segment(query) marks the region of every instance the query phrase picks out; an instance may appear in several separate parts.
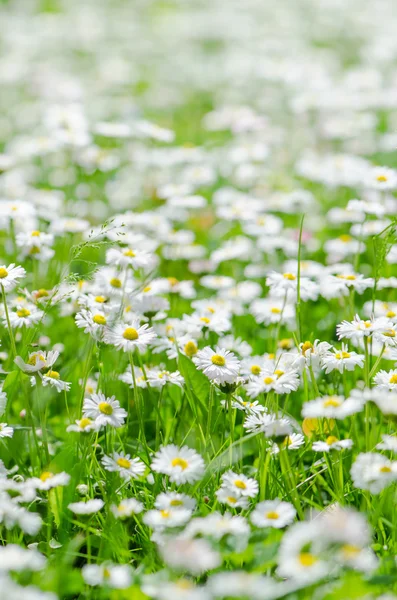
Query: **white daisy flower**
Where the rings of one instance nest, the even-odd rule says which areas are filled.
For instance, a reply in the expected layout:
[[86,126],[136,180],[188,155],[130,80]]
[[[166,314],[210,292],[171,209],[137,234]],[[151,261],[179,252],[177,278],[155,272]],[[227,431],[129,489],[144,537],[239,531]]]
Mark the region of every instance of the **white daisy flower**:
[[180,448],[173,444],[161,447],[155,455],[151,465],[152,470],[170,476],[170,481],[178,484],[189,483],[200,480],[204,473],[205,465],[203,458],[192,449],[185,446]]
[[347,344],[342,344],[341,351],[334,348],[323,355],[321,359],[321,365],[324,369],[326,374],[336,370],[342,373],[345,371],[353,371],[356,366],[363,368],[365,359],[364,355],[358,354],[353,351],[349,351]]
[[103,500],[99,499],[90,499],[85,501],[70,503],[67,508],[74,513],[80,515],[86,515],[93,514],[99,511],[103,508],[104,504]]
[[380,370],[375,376],[373,380],[376,387],[376,389],[382,390],[395,391],[397,390],[397,370],[389,370],[391,371]]
[[91,586],[107,586],[114,589],[125,589],[131,587],[132,579],[131,567],[128,565],[116,565],[105,563],[100,565],[94,564],[88,564],[84,565],[81,572],[85,583]]
[[[9,312],[9,317],[11,325],[15,329],[23,327],[31,327],[36,324],[41,320],[43,316],[43,312],[35,307],[34,305],[28,304],[25,306],[18,306],[13,310]],[[7,326],[7,320],[3,319],[4,326]]]
[[65,486],[69,484],[70,480],[70,475],[65,472],[57,473],[55,474],[49,471],[46,471],[41,474],[39,478],[34,478],[30,479],[30,482],[36,489],[46,491],[59,486]]
[[131,267],[135,270],[141,268],[149,268],[154,265],[153,256],[144,251],[133,248],[126,247],[124,248],[110,248],[106,253],[106,263],[112,266],[123,267]]
[[242,474],[237,474],[230,470],[223,474],[221,478],[222,486],[234,491],[235,494],[239,495],[254,498],[258,493],[258,483],[255,479],[247,477]]
[[157,510],[153,509],[148,511],[143,517],[143,522],[148,526],[154,529],[161,529],[179,527],[186,524],[191,519],[191,511],[185,508],[180,508],[178,509],[167,509]]
[[3,265],[0,265],[0,286],[5,290],[3,291],[8,292],[15,288],[15,287],[19,282],[18,280],[25,277],[26,273],[25,269],[20,266],[17,266],[13,263],[7,266]]
[[106,470],[112,472],[118,472],[123,479],[135,479],[141,476],[144,472],[146,468],[145,464],[138,458],[131,459],[130,455],[128,454],[114,452],[111,456],[104,455],[101,461]]
[[97,431],[100,426],[94,421],[86,417],[84,417],[79,420],[76,420],[74,424],[69,425],[66,430],[68,432],[73,432],[88,433],[93,431]]
[[154,339],[155,339],[156,335],[153,329],[146,324],[140,325],[139,321],[133,321],[130,323],[122,323],[117,325],[111,329],[105,329],[104,338],[105,343],[115,346],[118,350],[122,350],[125,352],[132,352],[136,347],[140,352],[144,352]]
[[129,517],[135,514],[141,513],[144,509],[144,505],[139,501],[134,498],[124,498],[118,505],[112,504],[110,508],[113,514],[117,519],[124,519]]
[[196,500],[193,498],[185,494],[176,492],[164,492],[159,494],[156,498],[155,503],[155,507],[159,510],[167,510],[169,509],[176,510],[180,508],[184,508],[191,511],[195,510],[196,504]]
[[57,391],[59,393],[63,391],[70,391],[71,383],[61,380],[59,372],[52,369],[50,369],[45,373],[43,374],[39,372],[39,375],[42,381],[42,385],[45,387],[47,386],[54,387]]
[[397,453],[397,435],[389,435],[383,434],[382,437],[382,442],[379,442],[376,447],[378,449],[386,450],[391,451],[395,453]]
[[14,433],[14,429],[6,423],[0,423],[0,438],[9,437],[7,438],[12,438]]
[[388,485],[397,479],[397,461],[391,461],[379,453],[369,453],[360,453],[353,464],[351,470],[351,476],[355,487],[369,491],[373,494],[378,494]]
[[119,401],[115,399],[115,395],[108,399],[102,392],[91,394],[91,398],[85,398],[83,405],[83,416],[94,420],[98,426],[104,426],[109,425],[116,428],[121,427],[124,423],[127,413],[124,409],[120,407]]
[[326,396],[304,403],[302,409],[302,416],[305,418],[316,418],[320,417],[342,419],[362,411],[364,403],[360,398],[350,397],[346,399],[342,396],[333,395],[335,396]]
[[296,514],[296,511],[292,504],[275,499],[275,500],[264,501],[257,504],[250,517],[252,523],[258,527],[271,527],[279,529],[291,524],[295,518]]
[[206,346],[203,350],[199,350],[193,361],[199,370],[202,370],[205,375],[210,379],[219,381],[220,385],[227,383],[233,383],[239,374],[240,362],[235,356],[234,354],[229,351],[216,347],[215,351],[208,346]]
[[225,504],[233,508],[240,508],[244,509],[248,508],[249,504],[249,498],[238,494],[234,488],[222,487],[216,491],[216,498],[221,504]]
[[323,452],[329,453],[332,450],[338,450],[338,451],[352,448],[353,444],[353,440],[347,439],[340,440],[334,436],[328,436],[325,441],[315,441],[312,446],[314,451]]

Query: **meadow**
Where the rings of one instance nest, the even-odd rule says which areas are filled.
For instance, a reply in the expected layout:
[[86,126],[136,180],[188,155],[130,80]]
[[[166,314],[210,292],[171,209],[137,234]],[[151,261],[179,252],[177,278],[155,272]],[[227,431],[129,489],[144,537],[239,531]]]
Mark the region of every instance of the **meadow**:
[[223,0],[3,0],[0,4],[0,514],[0,600],[307,600],[397,600],[397,232],[397,13],[392,0],[309,1]]

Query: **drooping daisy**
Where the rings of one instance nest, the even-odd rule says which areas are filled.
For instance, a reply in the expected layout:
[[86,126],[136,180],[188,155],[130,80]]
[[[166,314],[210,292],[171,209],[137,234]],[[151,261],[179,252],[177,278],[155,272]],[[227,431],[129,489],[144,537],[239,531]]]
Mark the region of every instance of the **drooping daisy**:
[[173,444],[161,447],[155,455],[151,465],[152,470],[170,476],[170,481],[178,484],[189,483],[200,480],[204,472],[205,466],[203,458],[192,449],[185,446],[180,448]]
[[107,344],[115,346],[118,350],[122,350],[125,352],[131,352],[137,348],[140,352],[144,352],[154,339],[155,339],[156,335],[153,329],[146,324],[140,325],[139,321],[133,321],[130,323],[121,323],[110,329],[106,329],[104,335],[104,340]]
[[216,347],[215,351],[208,346],[203,349],[199,351],[193,359],[193,361],[199,370],[202,370],[205,375],[210,379],[219,381],[220,384],[233,383],[238,375],[239,374],[240,362],[232,352]]
[[7,266],[3,265],[0,265],[0,287],[4,289],[5,293],[11,291],[19,282],[18,280],[25,277],[26,273],[25,269],[20,266],[17,266],[13,263]]
[[296,515],[296,511],[292,504],[275,499],[277,500],[264,501],[257,504],[250,517],[252,523],[258,527],[271,527],[279,529],[284,527],[292,523]]
[[85,398],[83,405],[83,416],[95,420],[98,426],[104,426],[109,425],[116,428],[121,427],[124,423],[127,413],[120,405],[119,401],[113,395],[111,398],[107,398],[102,392],[92,394],[90,398]]
[[59,355],[59,351],[50,351],[48,352],[40,350],[29,354],[26,364],[20,356],[17,356],[14,361],[20,369],[26,373],[33,373],[41,370],[46,368],[48,369],[52,367],[56,361]]
[[140,477],[144,472],[146,467],[144,463],[138,458],[131,459],[130,455],[128,454],[114,452],[111,456],[104,455],[101,462],[106,470],[112,472],[118,472],[123,479],[134,479]]

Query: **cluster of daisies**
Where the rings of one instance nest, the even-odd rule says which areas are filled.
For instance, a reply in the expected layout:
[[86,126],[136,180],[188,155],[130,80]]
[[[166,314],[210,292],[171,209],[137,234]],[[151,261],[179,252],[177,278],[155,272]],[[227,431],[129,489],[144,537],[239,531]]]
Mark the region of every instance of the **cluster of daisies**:
[[186,0],[99,3],[92,0],[17,1],[1,3],[0,96],[0,596],[10,600],[124,600],[128,599],[183,600],[341,598],[396,600],[397,368],[397,168],[396,164],[397,16],[393,0],[370,0],[289,2]]

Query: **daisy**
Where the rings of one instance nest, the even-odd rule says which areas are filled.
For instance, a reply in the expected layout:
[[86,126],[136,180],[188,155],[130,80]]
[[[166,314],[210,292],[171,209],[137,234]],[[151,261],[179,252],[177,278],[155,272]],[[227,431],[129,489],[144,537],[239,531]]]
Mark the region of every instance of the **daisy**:
[[373,494],[378,494],[389,484],[397,480],[397,461],[391,461],[379,453],[369,453],[360,453],[353,464],[351,470],[351,476],[355,487],[369,491]]
[[246,496],[239,495],[236,491],[231,488],[221,486],[221,488],[217,490],[215,494],[217,499],[221,504],[225,504],[233,508],[240,508],[244,509],[248,508],[249,504],[249,498]]
[[321,359],[321,365],[324,369],[326,374],[327,374],[337,369],[341,374],[345,371],[353,371],[356,366],[363,369],[365,357],[353,351],[349,351],[346,344],[342,344],[341,351],[334,348],[323,355]]
[[121,501],[119,505],[112,504],[110,508],[115,518],[120,519],[124,519],[129,517],[135,514],[141,513],[144,509],[144,505],[139,501],[134,498],[126,498]]
[[155,455],[151,465],[152,470],[170,476],[170,481],[178,484],[189,483],[200,480],[204,472],[205,466],[204,461],[200,455],[186,446],[180,448],[173,444],[162,446]]
[[376,447],[378,449],[387,450],[392,452],[397,453],[397,435],[389,435],[383,434],[382,437],[382,442],[378,443]]
[[[266,284],[270,289],[272,295],[279,298],[284,298],[289,301],[295,301],[297,297],[298,279],[297,275],[288,272],[286,273],[280,273],[272,271],[268,276],[266,280]],[[301,300],[306,301],[311,300],[313,301],[317,300],[319,293],[319,285],[311,280],[307,277],[300,277],[300,294]]]
[[25,269],[20,266],[17,266],[13,263],[8,266],[0,265],[0,287],[6,292],[11,291],[19,282],[18,280],[25,277],[26,273]]
[[29,480],[33,487],[39,490],[47,491],[53,488],[60,486],[65,486],[69,484],[70,480],[70,475],[65,472],[57,473],[55,474],[49,471],[46,471],[41,474],[39,478],[33,478]]
[[329,564],[321,558],[321,549],[322,551],[321,538],[322,532],[314,520],[310,522],[302,522],[296,523],[289,528],[283,537],[279,549],[277,574],[283,578],[289,578],[307,584],[313,582],[326,576],[329,572],[331,568]]
[[255,398],[263,393],[267,393],[274,390],[276,394],[288,394],[298,389],[300,381],[297,371],[293,370],[286,372],[280,369],[268,371],[265,370],[261,371],[260,376],[255,378],[248,382],[246,386],[247,393],[250,398]]
[[258,483],[254,478],[249,478],[242,474],[237,474],[230,470],[223,474],[221,479],[222,483],[222,487],[224,487],[234,491],[235,494],[252,498],[256,496],[258,492]]
[[218,551],[214,550],[209,542],[204,539],[182,539],[175,537],[166,542],[164,546],[159,547],[162,558],[171,569],[186,571],[196,576],[216,568],[221,564],[221,556]]
[[97,423],[86,417],[81,418],[83,419],[76,420],[74,424],[69,425],[66,430],[68,432],[73,432],[88,433],[93,431],[97,431],[99,427]]
[[184,508],[176,510],[168,509],[157,510],[153,509],[148,511],[143,517],[143,522],[149,527],[153,529],[159,529],[161,530],[167,528],[179,527],[186,524],[190,519],[192,514],[190,510]]
[[152,369],[147,371],[147,376],[148,384],[152,387],[156,387],[161,388],[168,383],[176,385],[183,388],[184,380],[179,371],[171,372],[166,370],[156,369]]
[[51,368],[54,364],[59,356],[59,351],[50,351],[48,352],[40,350],[29,354],[26,364],[20,356],[17,356],[14,361],[21,370],[26,373],[33,373],[41,370],[47,368]]
[[335,396],[326,396],[304,403],[302,409],[302,416],[304,417],[313,418],[320,417],[342,419],[362,411],[364,404],[361,399],[354,397],[350,397],[346,399],[342,396],[333,395]]
[[150,268],[153,263],[153,257],[149,253],[133,248],[125,247],[127,248],[110,248],[106,253],[106,263],[112,266],[122,267],[126,267],[130,266],[134,270],[141,268]]
[[155,503],[155,507],[159,510],[167,510],[171,508],[172,510],[176,510],[180,508],[184,508],[193,511],[196,506],[196,500],[193,498],[185,494],[176,492],[163,492],[156,497]]
[[371,188],[382,191],[386,191],[393,190],[397,188],[397,172],[393,169],[386,167],[378,166],[380,167],[373,167],[369,172],[364,182],[365,185]]
[[104,504],[103,500],[99,499],[90,499],[85,501],[70,503],[67,508],[74,513],[80,515],[88,515],[93,514],[99,511],[103,508]]
[[121,427],[124,423],[127,413],[120,405],[119,401],[115,399],[115,395],[108,399],[102,392],[91,394],[91,398],[85,398],[83,405],[83,416],[95,420],[95,423],[99,426],[104,426],[109,425],[116,428]]
[[[9,315],[10,323],[13,328],[30,327],[39,322],[42,318],[44,313],[33,305],[29,304],[25,306],[17,306],[15,310],[10,311]],[[7,319],[2,319],[5,327],[7,324]]]
[[373,379],[375,387],[380,390],[397,391],[397,370],[389,370],[391,371],[380,370]]
[[303,446],[305,442],[305,439],[303,435],[299,433],[292,433],[285,438],[285,439],[278,443],[273,444],[271,451],[272,454],[278,454],[280,451],[280,447],[281,449],[285,448],[289,450],[297,450]]
[[252,523],[258,527],[271,527],[279,529],[291,524],[295,518],[296,514],[296,510],[290,503],[281,501],[277,499],[276,500],[264,501],[257,504],[250,517]]
[[14,429],[6,423],[0,423],[0,438],[8,437],[9,438],[13,437],[14,431]]
[[146,466],[141,460],[137,458],[131,459],[130,455],[128,454],[114,452],[111,456],[104,455],[101,462],[106,470],[112,472],[118,472],[123,479],[135,479],[139,477],[144,473]]
[[279,418],[274,414],[262,413],[260,414],[249,414],[243,424],[243,426],[249,433],[263,433],[267,437],[284,437],[289,436],[292,432],[291,424],[287,418]]
[[329,452],[332,450],[339,450],[350,449],[353,445],[353,441],[350,439],[339,440],[334,436],[328,436],[325,441],[317,441],[313,443],[312,447],[314,451],[323,452]]
[[109,587],[115,589],[125,589],[131,587],[132,580],[131,567],[128,565],[114,565],[109,563],[105,563],[100,565],[94,564],[88,564],[84,565],[81,572],[85,583],[91,586],[98,586]]
[[85,333],[89,333],[94,339],[98,340],[102,340],[103,336],[108,320],[108,316],[104,313],[98,310],[94,312],[86,309],[82,309],[79,313],[76,314],[75,320],[77,327],[83,329]]
[[147,348],[156,337],[154,330],[146,324],[140,325],[139,321],[133,321],[130,323],[122,323],[117,325],[111,329],[105,329],[104,338],[105,343],[115,346],[118,350],[122,350],[125,352],[131,352],[136,348],[141,352],[145,352]]
[[232,352],[216,347],[213,351],[208,345],[202,350],[198,351],[197,355],[193,357],[193,361],[196,365],[198,369],[202,371],[209,379],[219,381],[220,384],[233,383],[238,375],[240,367],[240,362]]
[[70,391],[71,383],[61,380],[59,372],[52,369],[50,369],[45,373],[43,374],[39,372],[39,375],[42,381],[43,386],[45,387],[47,386],[54,387],[59,393],[63,391]]
[[366,320],[360,319],[359,315],[355,315],[353,321],[343,321],[336,327],[338,339],[342,339],[344,338],[351,339],[354,344],[358,344],[358,341],[370,336],[374,333],[380,331],[384,327],[385,319],[381,317],[379,318],[374,318]]

